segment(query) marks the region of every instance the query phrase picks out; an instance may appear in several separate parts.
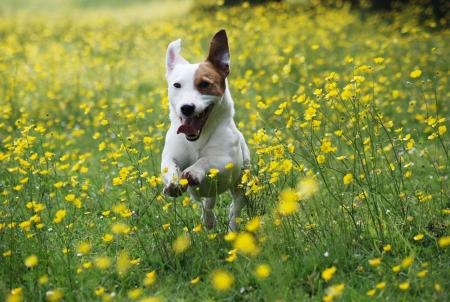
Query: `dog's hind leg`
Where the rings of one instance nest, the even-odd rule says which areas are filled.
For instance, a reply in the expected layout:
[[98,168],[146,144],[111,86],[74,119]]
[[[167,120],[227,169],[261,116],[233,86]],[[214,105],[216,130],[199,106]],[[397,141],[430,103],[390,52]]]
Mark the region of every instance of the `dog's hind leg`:
[[215,196],[210,198],[203,198],[202,201],[202,218],[206,228],[210,229],[214,227],[216,223],[216,218],[214,214],[213,209],[215,205],[216,200]]
[[232,231],[236,231],[237,229],[238,224],[236,220],[240,215],[241,211],[246,204],[247,204],[248,200],[244,193],[244,191],[240,188],[232,188],[231,193],[233,201],[231,205],[230,204],[229,221],[229,230]]

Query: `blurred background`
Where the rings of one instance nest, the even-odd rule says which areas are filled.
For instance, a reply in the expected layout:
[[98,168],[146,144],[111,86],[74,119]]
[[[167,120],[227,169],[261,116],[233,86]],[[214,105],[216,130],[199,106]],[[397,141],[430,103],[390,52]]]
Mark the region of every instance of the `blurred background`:
[[216,9],[222,6],[231,6],[246,3],[253,5],[263,4],[269,2],[286,2],[314,7],[318,5],[333,8],[338,8],[344,6],[349,6],[353,9],[365,12],[386,12],[405,9],[410,9],[413,7],[420,7],[422,11],[421,19],[425,20],[431,16],[433,16],[439,26],[443,26],[447,25],[449,6],[450,8],[450,1],[442,0],[399,0],[395,1],[387,0],[340,0],[336,1],[330,0],[249,0],[245,1],[241,0],[168,0],[164,1],[152,0],[2,0],[0,4],[0,15],[19,14],[24,11],[43,12],[51,12],[70,13],[71,11],[89,8],[92,10],[104,10],[119,9],[125,15],[131,11],[136,12],[135,8],[139,8],[140,16],[144,14],[149,17],[164,17],[186,13],[191,9]]

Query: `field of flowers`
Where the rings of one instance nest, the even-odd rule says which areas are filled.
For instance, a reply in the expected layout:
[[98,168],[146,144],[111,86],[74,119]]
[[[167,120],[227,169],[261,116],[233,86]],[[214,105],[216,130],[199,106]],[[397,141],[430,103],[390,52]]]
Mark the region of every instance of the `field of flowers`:
[[[71,11],[23,11],[19,14],[3,14],[0,21],[0,300],[11,301],[450,301],[450,168],[448,124],[449,114],[449,29],[439,29],[434,20],[421,20],[419,8],[388,15],[362,14],[345,7],[335,9],[287,4],[252,7],[248,5],[204,11],[181,12],[176,3],[157,17],[138,4],[127,7],[97,8],[85,7]],[[185,196],[170,199],[162,195],[160,159],[164,135],[169,125],[164,61],[167,44],[177,38],[183,38],[183,56],[191,62],[205,60],[210,37],[220,28],[228,29],[232,60],[229,84],[237,109],[235,118],[252,151],[252,168],[243,174],[242,182],[250,201],[242,216],[239,233],[227,232],[228,195],[221,196],[215,211],[220,223],[211,231],[201,225],[201,206]]]

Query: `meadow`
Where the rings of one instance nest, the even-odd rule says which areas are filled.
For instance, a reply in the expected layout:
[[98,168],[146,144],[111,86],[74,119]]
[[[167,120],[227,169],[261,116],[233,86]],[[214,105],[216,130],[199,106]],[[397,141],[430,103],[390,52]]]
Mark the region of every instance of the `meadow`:
[[[344,6],[336,8],[290,3],[255,6],[219,7],[209,10],[190,9],[184,0],[159,4],[134,1],[128,5],[87,5],[87,0],[76,6],[62,6],[62,1],[6,1],[0,7],[0,300],[5,301],[373,301],[450,301],[450,168],[448,124],[449,114],[449,29],[422,17],[419,7],[388,14],[364,14]],[[212,231],[201,225],[201,206],[185,195],[175,199],[163,196],[159,160],[169,124],[164,62],[167,45],[178,37],[183,39],[182,55],[191,62],[204,61],[211,36],[222,27],[227,29],[231,51],[230,89],[235,102],[237,123],[245,137],[252,153],[252,169],[244,171],[241,183],[250,201],[241,218],[238,233],[227,232],[228,195],[221,195],[215,210],[219,223]]]

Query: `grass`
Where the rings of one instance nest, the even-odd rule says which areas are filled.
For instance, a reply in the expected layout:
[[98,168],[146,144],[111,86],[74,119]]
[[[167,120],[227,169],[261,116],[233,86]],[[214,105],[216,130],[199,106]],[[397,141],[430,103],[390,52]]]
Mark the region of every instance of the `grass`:
[[[20,10],[4,10],[0,25],[0,139],[0,299],[8,301],[130,301],[335,301],[444,301],[450,298],[449,216],[450,212],[448,119],[449,115],[448,29],[436,30],[432,20],[417,24],[418,8],[389,15],[361,16],[345,7],[332,9],[291,4],[187,12],[171,1],[158,11],[148,9],[156,4],[102,7],[80,6],[73,10],[31,10],[25,5]],[[183,56],[191,62],[205,59],[210,37],[223,26],[229,31],[232,59],[229,84],[237,109],[235,118],[252,151],[252,168],[241,181],[250,199],[236,235],[227,233],[226,220],[229,195],[220,196],[216,211],[219,223],[213,231],[201,227],[200,206],[185,196],[175,199],[161,196],[160,158],[164,136],[169,124],[164,71],[165,50],[170,41],[183,37]]]

